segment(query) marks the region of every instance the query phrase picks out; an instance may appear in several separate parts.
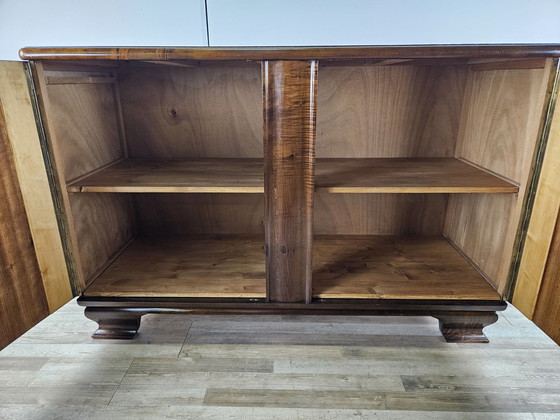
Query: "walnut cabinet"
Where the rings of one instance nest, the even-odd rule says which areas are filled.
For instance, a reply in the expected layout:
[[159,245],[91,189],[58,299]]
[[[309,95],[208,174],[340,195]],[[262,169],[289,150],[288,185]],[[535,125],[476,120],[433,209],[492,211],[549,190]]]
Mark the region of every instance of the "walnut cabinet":
[[142,315],[152,313],[419,315],[436,316],[446,341],[486,342],[482,329],[496,320],[513,283],[531,207],[532,192],[546,140],[548,118],[553,107],[558,47],[512,46],[294,48],[264,49],[154,48],[25,48],[20,56],[30,61],[37,105],[69,269],[87,316],[99,323],[95,338],[131,338],[138,331]]

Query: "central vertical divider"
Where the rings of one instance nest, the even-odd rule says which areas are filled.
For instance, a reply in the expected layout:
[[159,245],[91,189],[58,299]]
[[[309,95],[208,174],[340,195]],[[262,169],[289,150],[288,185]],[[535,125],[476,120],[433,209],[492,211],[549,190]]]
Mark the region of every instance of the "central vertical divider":
[[267,281],[267,300],[271,302],[310,302],[312,281],[312,238],[316,118],[317,61],[262,61],[264,113],[265,226],[266,275]]

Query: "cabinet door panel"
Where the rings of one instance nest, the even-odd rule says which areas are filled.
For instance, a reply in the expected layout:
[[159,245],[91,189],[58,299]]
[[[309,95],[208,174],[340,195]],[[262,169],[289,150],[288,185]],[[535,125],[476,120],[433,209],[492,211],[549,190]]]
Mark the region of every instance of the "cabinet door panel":
[[[10,118],[9,111],[13,103],[6,94],[5,85],[9,74],[0,71],[0,239],[0,349],[4,347],[49,314],[46,294],[41,281],[41,275],[34,250],[32,237],[26,215],[23,196],[20,190],[16,165],[10,144],[10,131],[7,125]],[[0,70],[5,63],[0,63]]]
[[[0,62],[0,140],[3,141],[0,166],[4,182],[0,205],[5,205],[5,218],[1,219],[2,232],[0,236],[8,248],[8,255],[15,252],[15,266],[22,264],[28,266],[26,274],[12,273],[16,288],[21,288],[32,300],[19,300],[22,305],[35,305],[41,310],[45,297],[48,303],[48,310],[54,311],[71,299],[70,283],[46,169],[43,157],[23,62]],[[4,229],[17,235],[13,244],[9,245],[9,240],[4,238]],[[32,266],[38,264],[39,274]],[[2,261],[1,267],[10,267]],[[32,317],[36,322],[41,318]]]

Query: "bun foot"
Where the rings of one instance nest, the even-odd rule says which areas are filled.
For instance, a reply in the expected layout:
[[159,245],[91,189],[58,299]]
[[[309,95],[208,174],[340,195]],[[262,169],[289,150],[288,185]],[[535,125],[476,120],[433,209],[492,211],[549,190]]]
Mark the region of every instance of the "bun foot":
[[87,307],[85,310],[85,316],[90,319],[98,323],[99,328],[93,333],[92,338],[99,339],[133,339],[140,326],[142,313],[133,312],[111,308],[93,308]]
[[488,343],[489,341],[483,332],[485,327],[496,322],[499,316],[494,312],[451,312],[432,315],[439,320],[439,324],[440,330],[446,341],[453,343],[459,342],[468,343]]

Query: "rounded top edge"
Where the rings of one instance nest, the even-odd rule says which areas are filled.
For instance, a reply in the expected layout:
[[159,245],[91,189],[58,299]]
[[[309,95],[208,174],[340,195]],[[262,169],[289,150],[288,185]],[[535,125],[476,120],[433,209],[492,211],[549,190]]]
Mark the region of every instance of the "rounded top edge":
[[560,57],[560,44],[532,44],[450,45],[414,45],[392,46],[334,46],[312,47],[123,47],[24,47],[19,52],[20,59],[26,60],[192,60],[257,60],[356,59],[420,59],[443,58],[511,58]]

